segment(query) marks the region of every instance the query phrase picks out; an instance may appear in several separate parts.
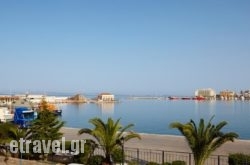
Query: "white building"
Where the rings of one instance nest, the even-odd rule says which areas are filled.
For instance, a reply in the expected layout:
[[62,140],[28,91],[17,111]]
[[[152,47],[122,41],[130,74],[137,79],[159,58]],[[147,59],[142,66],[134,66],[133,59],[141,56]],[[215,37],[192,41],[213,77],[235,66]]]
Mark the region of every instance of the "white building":
[[113,94],[107,93],[102,93],[97,96],[97,101],[106,102],[111,102],[115,101],[115,98]]
[[203,97],[210,100],[215,100],[216,98],[216,91],[211,88],[207,88],[205,89],[197,89],[195,92],[195,96],[198,97]]
[[43,99],[47,102],[52,103],[58,103],[65,102],[67,99],[67,97],[61,97],[53,96],[49,96],[37,94],[27,94],[25,95],[16,95],[21,99],[29,101],[34,104],[39,104]]
[[36,94],[38,95],[34,94],[30,95],[28,94],[26,97],[30,102],[35,103],[40,103],[41,101],[45,96],[43,95]]

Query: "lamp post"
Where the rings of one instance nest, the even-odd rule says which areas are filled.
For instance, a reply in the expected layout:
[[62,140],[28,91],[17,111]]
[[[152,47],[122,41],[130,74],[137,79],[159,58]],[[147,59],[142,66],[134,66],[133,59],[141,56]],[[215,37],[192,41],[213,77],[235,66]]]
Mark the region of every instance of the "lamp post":
[[22,150],[23,152],[23,147],[20,147],[20,165],[22,165],[23,154]]
[[124,158],[125,160],[124,147],[124,137],[121,138],[122,152],[122,165],[124,165],[124,160],[125,162]]
[[20,149],[20,165],[22,165],[22,151]]

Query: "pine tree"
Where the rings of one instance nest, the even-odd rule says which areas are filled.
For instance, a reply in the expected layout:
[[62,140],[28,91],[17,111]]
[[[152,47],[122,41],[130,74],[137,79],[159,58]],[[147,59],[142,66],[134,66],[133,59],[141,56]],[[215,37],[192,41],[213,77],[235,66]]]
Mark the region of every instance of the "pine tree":
[[[45,141],[47,147],[48,140],[54,141],[52,140],[58,140],[62,137],[63,133],[60,132],[60,129],[63,127],[64,123],[64,122],[59,120],[53,113],[48,110],[45,109],[45,110],[39,112],[38,114],[38,118],[32,122],[31,126],[28,132],[28,139],[32,140],[32,141],[36,140],[43,141],[41,140]],[[43,159],[46,159],[47,154],[44,151],[42,146],[41,150],[43,157]]]

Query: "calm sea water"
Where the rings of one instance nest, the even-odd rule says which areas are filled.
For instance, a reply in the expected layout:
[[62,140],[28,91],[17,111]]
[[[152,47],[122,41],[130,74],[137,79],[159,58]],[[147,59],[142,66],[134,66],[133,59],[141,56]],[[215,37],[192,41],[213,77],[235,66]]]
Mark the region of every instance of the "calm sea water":
[[169,128],[169,124],[176,121],[185,123],[192,119],[197,122],[198,122],[200,118],[204,118],[207,121],[214,115],[213,123],[217,123],[223,120],[228,122],[223,131],[233,131],[239,134],[241,139],[250,139],[250,101],[204,101],[182,100],[171,101],[169,100],[135,100],[121,99],[120,103],[110,104],[112,103],[100,104],[95,104],[91,103],[87,104],[61,104],[60,107],[63,111],[62,120],[66,122],[66,127],[83,128],[87,127],[91,129],[91,125],[88,122],[90,118],[99,117],[105,120],[109,117],[116,119],[121,118],[122,125],[126,125],[132,123],[135,125],[133,129],[137,132],[144,133],[165,134],[180,135],[179,130]]

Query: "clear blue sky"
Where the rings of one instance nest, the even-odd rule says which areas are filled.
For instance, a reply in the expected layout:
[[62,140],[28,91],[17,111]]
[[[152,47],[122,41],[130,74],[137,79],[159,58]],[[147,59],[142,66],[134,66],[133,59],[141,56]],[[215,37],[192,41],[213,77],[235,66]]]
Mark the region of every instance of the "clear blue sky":
[[200,88],[212,87],[216,90],[231,89],[237,91],[250,88],[250,0],[212,0],[208,1],[152,0],[93,1],[81,0],[22,0],[0,0],[0,91],[53,91],[91,93],[107,91],[118,94],[171,94],[192,95],[195,89]]

